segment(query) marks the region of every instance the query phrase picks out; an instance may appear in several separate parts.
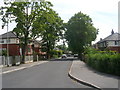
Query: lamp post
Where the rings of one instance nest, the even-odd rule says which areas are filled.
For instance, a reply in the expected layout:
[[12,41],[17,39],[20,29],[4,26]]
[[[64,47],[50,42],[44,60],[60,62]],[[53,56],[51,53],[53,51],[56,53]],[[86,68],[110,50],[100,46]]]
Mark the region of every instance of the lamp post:
[[7,18],[7,66],[9,66],[9,45],[8,44],[9,44],[8,31],[9,27],[8,26],[9,19]]
[[[6,23],[7,29],[7,41],[6,39],[7,48],[6,46],[7,52],[7,66],[9,66],[9,44],[8,46],[9,42],[8,32],[9,30],[9,25],[8,24],[11,17],[10,13],[11,14],[13,13],[9,12],[6,12],[5,16],[4,13],[3,9],[6,9],[2,7],[1,10],[0,15],[3,15],[2,21],[5,23],[2,25],[2,30],[4,27]],[[9,16],[10,14],[10,18]]]

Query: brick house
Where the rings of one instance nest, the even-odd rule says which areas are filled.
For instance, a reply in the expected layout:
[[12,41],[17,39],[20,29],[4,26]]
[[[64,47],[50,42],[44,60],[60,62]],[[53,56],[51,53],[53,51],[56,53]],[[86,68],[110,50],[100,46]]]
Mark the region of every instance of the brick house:
[[[19,47],[20,49],[19,44],[19,40],[16,35],[12,32],[10,32],[0,35],[0,50],[7,50],[7,46],[9,49],[8,48],[9,54],[11,56],[16,56],[20,55],[20,54],[19,50],[20,51]],[[8,39],[7,40],[7,38],[8,38]],[[7,45],[7,44],[8,44],[9,45]]]
[[114,33],[113,29],[110,36],[109,34],[109,36],[105,38],[100,40],[100,41],[96,43],[95,47],[98,49],[103,50],[108,49],[114,51],[116,51],[120,53],[120,34],[118,33]]
[[[0,51],[3,50],[7,50],[7,48],[8,46],[9,56],[19,56],[21,53],[21,49],[19,43],[19,39],[15,33],[11,31],[10,32],[2,34],[1,36],[0,34]],[[33,49],[34,47],[34,52],[38,54],[38,55],[41,54],[45,54],[45,53],[40,51],[40,45],[39,41],[33,40],[35,41],[31,40],[30,40],[26,50],[26,56],[29,55],[33,55]]]

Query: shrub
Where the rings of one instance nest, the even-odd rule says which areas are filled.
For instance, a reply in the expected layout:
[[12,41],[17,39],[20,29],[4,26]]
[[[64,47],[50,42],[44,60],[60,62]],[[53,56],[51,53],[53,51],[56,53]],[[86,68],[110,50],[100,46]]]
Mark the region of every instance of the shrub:
[[53,50],[51,51],[51,55],[53,58],[57,58],[61,56],[63,52],[62,50]]
[[0,56],[7,56],[7,50],[3,50],[0,52]]
[[[87,49],[88,53],[87,51],[85,57],[85,62],[92,67],[99,71],[112,74],[119,75],[120,75],[120,54],[113,51],[98,51],[94,49],[92,49],[94,50],[90,49],[88,50]],[[88,51],[90,50],[93,50],[92,51]]]

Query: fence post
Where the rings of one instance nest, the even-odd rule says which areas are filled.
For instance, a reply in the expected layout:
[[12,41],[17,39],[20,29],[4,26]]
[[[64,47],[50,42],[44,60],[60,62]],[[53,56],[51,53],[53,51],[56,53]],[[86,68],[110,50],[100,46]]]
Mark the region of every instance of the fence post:
[[37,63],[38,61],[38,54],[37,56]]

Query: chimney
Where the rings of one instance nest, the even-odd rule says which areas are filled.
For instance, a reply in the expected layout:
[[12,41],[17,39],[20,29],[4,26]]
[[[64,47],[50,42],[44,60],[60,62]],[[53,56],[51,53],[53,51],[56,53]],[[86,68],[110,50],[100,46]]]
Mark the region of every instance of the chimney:
[[102,39],[103,38],[100,38],[100,42]]
[[111,34],[114,34],[114,32],[112,28]]

